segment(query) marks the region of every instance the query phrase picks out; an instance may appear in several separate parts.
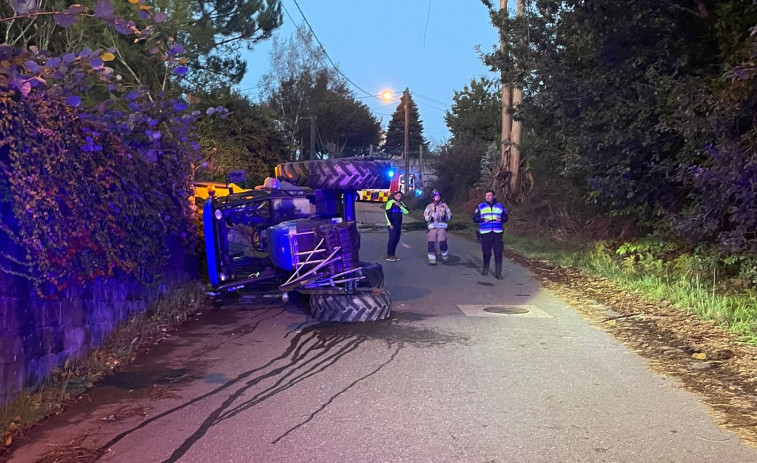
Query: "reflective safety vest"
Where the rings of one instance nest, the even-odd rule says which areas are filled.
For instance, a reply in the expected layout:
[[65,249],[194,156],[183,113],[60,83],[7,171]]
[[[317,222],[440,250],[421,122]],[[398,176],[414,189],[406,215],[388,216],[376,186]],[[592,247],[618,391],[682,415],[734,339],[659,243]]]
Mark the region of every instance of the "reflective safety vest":
[[[484,234],[492,232],[497,233],[503,233],[503,226],[502,219],[505,212],[504,206],[499,203],[496,203],[491,206],[485,202],[478,205],[480,217],[485,221],[480,223],[480,228],[479,230],[480,234]],[[500,219],[500,221],[485,222],[487,219],[490,220]]]

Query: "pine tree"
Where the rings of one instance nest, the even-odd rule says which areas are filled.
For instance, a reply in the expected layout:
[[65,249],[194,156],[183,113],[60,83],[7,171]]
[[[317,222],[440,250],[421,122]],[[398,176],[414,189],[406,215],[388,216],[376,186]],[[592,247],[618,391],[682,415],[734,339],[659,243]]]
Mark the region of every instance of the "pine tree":
[[408,152],[410,157],[418,157],[419,147],[423,146],[424,151],[428,151],[428,143],[423,134],[423,126],[419,116],[418,109],[411,95],[408,93],[403,95],[397,108],[393,114],[388,126],[384,148],[387,153],[394,155],[403,155],[405,128],[405,104],[406,94],[409,99],[409,111],[408,115],[409,127],[409,135]]

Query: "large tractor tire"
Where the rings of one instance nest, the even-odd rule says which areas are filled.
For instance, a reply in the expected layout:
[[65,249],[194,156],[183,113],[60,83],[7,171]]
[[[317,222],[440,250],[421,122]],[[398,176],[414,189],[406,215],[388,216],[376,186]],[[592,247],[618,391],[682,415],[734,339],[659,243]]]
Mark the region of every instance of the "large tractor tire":
[[364,278],[359,281],[359,287],[378,288],[384,288],[384,282],[385,280],[382,265],[377,263],[360,262],[360,264]]
[[390,180],[387,174],[391,167],[390,162],[358,158],[343,158],[341,159],[318,160],[295,162],[280,164],[276,167],[276,177],[281,181],[285,181],[296,185],[318,189],[360,190],[365,189],[384,189],[389,188]]
[[311,295],[310,306],[311,316],[318,321],[331,322],[357,322],[374,321],[384,319],[390,315],[391,307],[391,295],[386,289],[373,289],[358,292],[357,294],[321,294],[315,293]]

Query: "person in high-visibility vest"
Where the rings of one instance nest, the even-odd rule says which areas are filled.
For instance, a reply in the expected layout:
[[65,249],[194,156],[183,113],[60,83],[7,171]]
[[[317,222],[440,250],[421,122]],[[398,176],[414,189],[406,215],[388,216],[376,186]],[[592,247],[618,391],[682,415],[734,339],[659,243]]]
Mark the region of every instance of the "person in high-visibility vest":
[[493,249],[495,264],[495,279],[503,280],[502,272],[503,246],[503,224],[507,222],[508,218],[507,212],[502,204],[497,202],[494,191],[489,190],[485,192],[485,202],[479,204],[473,216],[473,221],[479,224],[479,232],[482,249],[483,259],[482,275],[488,275],[491,256]]
[[387,248],[387,254],[386,261],[395,262],[399,260],[395,255],[397,246],[400,240],[402,220],[402,216],[408,214],[409,211],[402,201],[403,193],[399,191],[395,191],[392,195],[392,198],[388,200],[385,206],[386,225],[389,232],[389,236]]
[[445,263],[448,259],[447,230],[448,222],[451,218],[451,212],[446,203],[441,200],[441,195],[439,191],[435,189],[432,193],[433,201],[424,209],[424,217],[428,224],[427,240],[428,244],[428,264],[433,266],[437,264],[436,247],[436,242],[439,241],[439,248],[441,252],[441,258]]

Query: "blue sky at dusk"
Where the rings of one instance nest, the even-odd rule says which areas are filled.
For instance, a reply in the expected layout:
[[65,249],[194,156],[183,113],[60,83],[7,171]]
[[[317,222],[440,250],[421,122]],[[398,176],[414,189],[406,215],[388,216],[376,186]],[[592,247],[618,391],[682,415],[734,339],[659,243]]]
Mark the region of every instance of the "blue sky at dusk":
[[[290,38],[298,24],[304,24],[303,14],[331,59],[350,80],[359,87],[351,86],[357,98],[367,104],[385,129],[398,102],[388,103],[377,98],[380,92],[387,89],[400,93],[408,86],[418,107],[426,138],[435,146],[451,136],[444,122],[444,112],[451,106],[453,91],[461,89],[475,77],[491,74],[479,58],[475,48],[478,44],[485,53],[497,46],[497,34],[490,22],[486,7],[478,0],[387,0],[370,2],[363,0],[295,0],[282,0],[284,10],[284,23],[274,34]],[[268,71],[272,39],[258,45],[253,52],[247,54],[248,72],[239,87],[256,101],[260,77]]]

